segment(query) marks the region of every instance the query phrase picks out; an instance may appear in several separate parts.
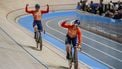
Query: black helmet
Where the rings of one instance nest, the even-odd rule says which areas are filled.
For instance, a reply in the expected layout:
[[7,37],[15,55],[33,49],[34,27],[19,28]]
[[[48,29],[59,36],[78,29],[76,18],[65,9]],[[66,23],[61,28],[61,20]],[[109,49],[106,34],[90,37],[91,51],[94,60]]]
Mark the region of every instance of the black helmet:
[[40,7],[39,3],[38,5],[37,3],[35,6],[36,9],[39,9]]
[[80,25],[80,21],[79,20],[75,20],[74,23],[75,24]]

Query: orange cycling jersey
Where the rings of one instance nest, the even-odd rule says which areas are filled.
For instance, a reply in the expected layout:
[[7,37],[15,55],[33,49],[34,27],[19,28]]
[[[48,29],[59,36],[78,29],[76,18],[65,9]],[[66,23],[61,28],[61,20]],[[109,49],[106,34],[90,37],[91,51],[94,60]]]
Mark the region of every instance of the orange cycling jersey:
[[64,22],[61,23],[61,26],[65,28],[68,28],[67,36],[68,35],[72,38],[76,37],[77,35],[78,37],[78,43],[81,44],[81,39],[82,41],[81,34],[82,36],[81,31],[79,27],[75,28],[74,27],[73,29],[74,25],[68,24],[67,25],[65,20]]
[[35,21],[36,20],[41,20],[41,18],[42,14],[50,12],[49,11],[49,6],[47,6],[47,10],[41,10],[37,11],[33,10],[28,10],[28,6],[26,6],[25,9],[26,12],[32,14]]

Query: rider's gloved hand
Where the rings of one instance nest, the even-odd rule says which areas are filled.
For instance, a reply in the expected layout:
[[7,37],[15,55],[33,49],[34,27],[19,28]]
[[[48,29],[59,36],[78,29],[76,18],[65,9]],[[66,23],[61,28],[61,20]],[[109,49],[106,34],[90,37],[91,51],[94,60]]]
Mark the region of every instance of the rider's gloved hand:
[[78,48],[81,48],[81,43],[78,43]]
[[78,43],[78,44],[77,48],[81,51],[82,48],[81,43]]

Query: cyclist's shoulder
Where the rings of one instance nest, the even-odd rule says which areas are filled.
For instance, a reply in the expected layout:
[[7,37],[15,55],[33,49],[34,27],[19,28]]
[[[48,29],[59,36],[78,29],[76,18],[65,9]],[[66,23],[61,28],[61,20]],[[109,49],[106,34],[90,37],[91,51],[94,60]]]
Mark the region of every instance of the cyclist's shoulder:
[[69,28],[73,29],[73,25],[72,24],[68,24]]
[[80,26],[79,28],[78,26],[77,31],[79,31],[80,33],[81,29]]

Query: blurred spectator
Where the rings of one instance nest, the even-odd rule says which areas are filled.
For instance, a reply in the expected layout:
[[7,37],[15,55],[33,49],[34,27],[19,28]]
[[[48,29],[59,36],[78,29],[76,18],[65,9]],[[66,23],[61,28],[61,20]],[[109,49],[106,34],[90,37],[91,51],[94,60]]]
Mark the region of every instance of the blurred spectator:
[[116,19],[122,19],[122,8],[120,8],[116,13],[113,18]]
[[93,13],[94,13],[93,8],[94,10],[93,2],[92,0],[88,6],[90,8],[90,12]]
[[84,1],[80,0],[80,4],[82,4],[82,2]]
[[105,13],[105,17],[113,18],[114,14],[110,11],[108,11]]
[[100,15],[104,14],[103,13],[103,0],[100,0],[100,3],[98,8],[99,14]]
[[96,9],[98,5],[97,3],[93,3],[93,2],[92,0],[89,6],[90,8],[90,12],[96,14],[97,10]]
[[82,0],[82,9],[83,11],[87,11],[88,5],[87,7],[88,3],[87,5],[87,0]]
[[109,10],[109,3],[108,3],[106,4],[105,5],[105,12]]
[[115,19],[121,19],[122,18],[122,14],[118,13],[112,18]]
[[77,4],[77,9],[80,10],[81,10],[81,5],[79,1]]
[[122,2],[121,4],[119,0],[118,3],[118,10],[121,10],[122,8]]
[[80,0],[80,2],[78,2],[77,7],[77,9],[81,10],[81,8],[84,12],[85,11],[96,14],[103,15],[106,17],[117,19],[122,19],[122,2],[118,1],[119,2],[113,2],[111,1],[107,4],[103,4],[103,0],[98,0],[101,2],[97,3],[93,3],[95,2],[91,1],[90,4],[87,4],[87,0]]
[[115,8],[113,9],[118,10],[120,5],[120,1],[118,1],[116,5],[115,3]]
[[113,2],[111,1],[110,0],[109,6],[109,10],[113,10],[114,8]]

